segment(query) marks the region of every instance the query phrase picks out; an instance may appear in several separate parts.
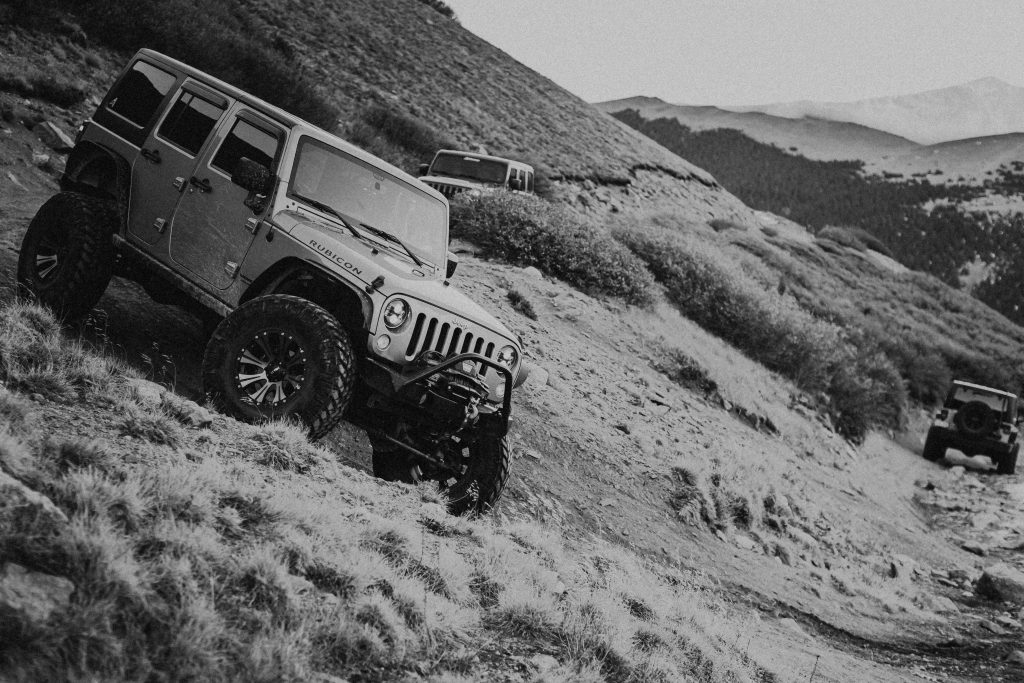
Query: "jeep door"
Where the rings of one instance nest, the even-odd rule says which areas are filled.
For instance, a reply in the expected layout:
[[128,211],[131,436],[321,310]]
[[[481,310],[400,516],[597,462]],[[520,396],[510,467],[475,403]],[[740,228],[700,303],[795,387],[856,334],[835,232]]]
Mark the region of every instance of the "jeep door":
[[255,236],[262,214],[270,203],[270,196],[252,196],[247,190],[231,182],[240,158],[247,158],[266,167],[270,175],[274,176],[286,136],[284,128],[239,103],[231,112],[207,151],[202,155],[191,176],[189,186],[182,197],[174,216],[170,240],[170,257],[173,262],[188,270],[217,289],[226,289],[231,285],[243,259]]
[[[197,158],[230,104],[227,98],[194,81],[186,80],[176,94],[163,117],[148,135],[133,166],[129,235],[149,245],[155,245],[166,231],[183,191],[188,187]],[[154,255],[165,261],[166,248],[154,250]]]

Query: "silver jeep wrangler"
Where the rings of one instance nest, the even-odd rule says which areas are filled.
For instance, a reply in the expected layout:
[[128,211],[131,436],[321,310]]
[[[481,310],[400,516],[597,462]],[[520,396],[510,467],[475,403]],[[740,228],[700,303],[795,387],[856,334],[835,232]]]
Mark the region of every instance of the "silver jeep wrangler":
[[1014,474],[1020,445],[1017,441],[1018,433],[1017,396],[1008,392],[962,381],[954,381],[941,408],[934,417],[927,435],[922,455],[926,460],[935,461],[944,456],[947,448],[954,448],[969,456],[980,455],[990,456],[999,474]]
[[312,438],[324,436],[343,417],[367,429],[373,443],[373,471],[383,478],[408,481],[435,480],[448,494],[453,511],[486,510],[497,501],[510,471],[511,391],[524,378],[521,343],[503,324],[448,283],[457,265],[448,252],[448,203],[444,196],[391,165],[316,127],[189,66],[150,50],[136,53],[79,134],[61,180],[61,192],[43,204],[29,226],[21,247],[17,274],[20,287],[67,318],[82,317],[96,304],[114,274],[137,281],[157,301],[185,306],[213,328],[202,363],[204,392],[222,411],[247,421],[294,417],[306,425]]

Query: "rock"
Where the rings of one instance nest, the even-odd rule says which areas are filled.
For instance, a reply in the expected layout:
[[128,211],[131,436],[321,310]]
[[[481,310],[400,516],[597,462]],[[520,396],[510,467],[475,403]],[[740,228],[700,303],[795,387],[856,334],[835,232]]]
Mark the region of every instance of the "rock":
[[987,553],[987,548],[981,544],[975,541],[969,541],[962,544],[960,548],[979,556],[985,556]]
[[1000,615],[993,620],[1005,628],[1017,630],[1021,628],[1021,623],[1015,619],[1006,615]]
[[1006,630],[1001,627],[997,624],[989,620],[981,620],[978,625],[982,628],[994,634],[999,635],[1006,635]]
[[568,385],[554,374],[550,374],[547,380],[547,385],[554,390],[561,393],[569,393],[570,389]]
[[954,481],[959,479],[963,477],[965,473],[965,467],[961,465],[956,466],[952,467],[947,471],[947,478]]
[[523,275],[529,278],[534,279],[543,279],[543,275],[541,271],[537,268],[533,266],[528,266],[522,270]]
[[551,655],[547,654],[534,654],[529,661],[539,672],[545,672],[558,667],[559,663],[557,659]]
[[526,382],[526,386],[539,387],[546,386],[548,382],[549,376],[548,370],[541,366],[537,365],[531,365],[530,372]]
[[774,555],[786,566],[792,566],[793,563],[790,551],[784,546],[780,544],[775,544],[773,551]]
[[792,539],[808,547],[818,547],[818,541],[814,537],[800,529],[794,527],[790,527],[786,531]]
[[1024,665],[1024,653],[1020,650],[1015,650],[1007,656],[1007,661],[1015,664]]
[[44,121],[34,126],[33,131],[42,142],[55,151],[62,153],[69,152],[74,146],[74,142],[70,136],[53,123],[49,121]]
[[543,460],[543,455],[536,451],[531,449],[525,449],[523,454],[539,462]]
[[153,406],[157,406],[163,401],[163,397],[166,390],[158,384],[144,379],[129,378],[125,382],[131,389],[139,402]]
[[625,434],[631,434],[631,429],[629,425],[625,423],[615,424],[615,429],[619,430]]
[[600,500],[599,505],[603,507],[607,507],[616,505],[615,499],[609,498],[605,498]]
[[734,538],[734,544],[741,549],[751,551],[758,547],[757,543],[750,538],[744,535],[736,535]]
[[0,621],[8,622],[15,620],[37,624],[45,623],[54,611],[65,611],[75,588],[74,584],[66,578],[31,571],[20,565],[11,562],[0,566]]
[[928,603],[932,611],[944,613],[955,613],[960,611],[958,606],[949,598],[945,596],[929,596]]
[[56,531],[68,522],[67,517],[49,498],[25,485],[0,469],[0,528],[15,529],[22,527],[31,527],[32,531],[41,534]]
[[810,636],[805,632],[798,622],[791,618],[784,618],[779,620],[779,625],[783,627],[790,632],[799,636],[806,640],[810,640]]
[[892,578],[909,580],[913,579],[913,575],[917,569],[917,563],[911,558],[905,555],[897,554],[892,557],[889,564],[889,576]]
[[214,415],[208,410],[189,400],[168,391],[163,394],[160,405],[177,418],[184,425],[202,429],[211,426],[214,420]]
[[977,530],[981,530],[1000,521],[1000,516],[990,512],[985,512],[972,516],[971,523],[972,527]]
[[975,588],[976,593],[981,596],[1013,603],[1024,604],[1024,573],[1004,563],[1000,563],[985,569],[978,581]]

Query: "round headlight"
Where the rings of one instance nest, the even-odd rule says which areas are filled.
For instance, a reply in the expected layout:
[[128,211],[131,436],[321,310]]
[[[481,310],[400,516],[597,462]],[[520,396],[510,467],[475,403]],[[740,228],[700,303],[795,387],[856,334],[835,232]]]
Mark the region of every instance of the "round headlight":
[[518,353],[514,347],[510,346],[506,346],[499,351],[496,358],[497,363],[504,366],[509,369],[513,369],[518,360]]
[[384,309],[383,320],[386,327],[392,330],[396,330],[406,323],[410,316],[411,309],[409,304],[401,298],[390,301]]

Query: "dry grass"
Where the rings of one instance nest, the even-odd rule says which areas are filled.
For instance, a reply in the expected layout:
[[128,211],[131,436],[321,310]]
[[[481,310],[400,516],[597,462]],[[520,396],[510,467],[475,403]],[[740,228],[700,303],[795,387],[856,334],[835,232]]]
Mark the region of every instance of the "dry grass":
[[[0,467],[51,499],[69,519],[53,528],[34,516],[0,518],[0,553],[34,571],[64,576],[76,586],[70,602],[59,616],[41,623],[20,614],[4,627],[0,661],[16,679],[94,679],[187,678],[253,680],[310,679],[322,674],[369,681],[424,676],[431,680],[479,680],[507,666],[498,643],[513,643],[519,652],[553,653],[559,664],[536,680],[675,680],[692,672],[697,659],[703,681],[756,680],[760,669],[694,620],[707,611],[687,576],[668,577],[631,556],[598,545],[582,557],[567,554],[557,536],[529,523],[502,528],[489,519],[452,518],[435,495],[383,483],[335,463],[288,425],[248,426],[218,419],[213,437],[185,428],[159,405],[143,405],[119,379],[118,371],[66,339],[37,308],[7,306],[0,316],[7,374],[21,372],[27,362],[13,340],[47,348],[54,357],[77,358],[81,366],[110,369],[94,383],[65,382],[69,413],[86,411],[95,431],[72,435],[54,429],[61,419],[56,403],[39,417],[21,394],[0,390],[0,407],[9,418],[9,430],[0,434]],[[218,454],[219,444],[229,441],[248,457],[226,460]],[[78,403],[83,392],[92,397],[101,385],[109,392],[104,402]],[[140,439],[120,439],[125,428]]]

